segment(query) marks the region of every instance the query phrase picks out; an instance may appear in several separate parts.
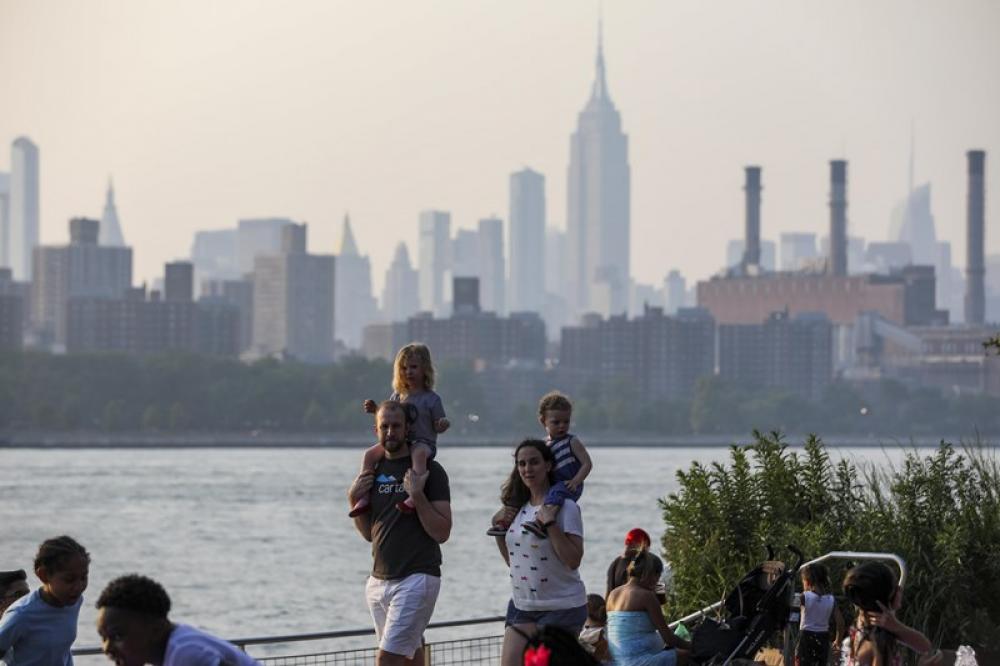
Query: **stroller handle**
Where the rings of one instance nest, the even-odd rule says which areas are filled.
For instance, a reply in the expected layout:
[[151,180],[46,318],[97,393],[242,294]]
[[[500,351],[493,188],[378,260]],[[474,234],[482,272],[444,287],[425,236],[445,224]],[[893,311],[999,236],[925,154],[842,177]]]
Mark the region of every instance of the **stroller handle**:
[[798,570],[802,565],[802,564],[805,559],[805,557],[800,549],[793,545],[789,544],[785,547],[794,554],[796,555],[797,559],[796,563],[792,569],[793,572]]
[[830,560],[838,559],[843,560],[874,560],[889,561],[895,563],[899,569],[898,586],[901,590],[904,586],[907,578],[907,566],[905,560],[900,556],[894,553],[878,552],[856,551],[833,551],[808,561],[802,566],[808,566]]
[[[880,560],[893,562],[899,567],[900,575],[897,583],[901,589],[905,586],[907,575],[907,567],[904,559],[895,553],[855,551],[833,551],[803,563],[802,566],[807,566],[834,559],[863,560]],[[674,629],[682,622],[686,623],[703,618],[723,606],[723,601],[718,601],[699,610],[689,614],[676,621],[669,623],[670,628]],[[801,557],[801,552],[789,546],[790,550]]]

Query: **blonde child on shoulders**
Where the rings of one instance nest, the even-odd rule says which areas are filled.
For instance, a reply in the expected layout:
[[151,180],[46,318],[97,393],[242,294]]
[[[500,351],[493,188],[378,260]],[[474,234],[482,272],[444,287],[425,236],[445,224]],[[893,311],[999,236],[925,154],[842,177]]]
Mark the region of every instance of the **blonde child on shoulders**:
[[[408,405],[411,416],[410,433],[411,468],[415,475],[421,476],[427,473],[427,463],[436,456],[437,435],[446,431],[451,424],[446,417],[441,397],[432,390],[435,383],[435,371],[428,346],[418,343],[410,343],[402,348],[396,355],[393,372],[393,391],[388,399]],[[383,447],[377,443],[365,451],[362,467],[362,474],[374,474],[375,467],[385,454]],[[370,510],[369,498],[365,495],[355,503],[349,514],[352,518]],[[410,512],[414,510],[412,500],[408,498],[396,504],[399,511]],[[364,400],[363,408],[366,413],[375,414],[377,406],[373,399]]]

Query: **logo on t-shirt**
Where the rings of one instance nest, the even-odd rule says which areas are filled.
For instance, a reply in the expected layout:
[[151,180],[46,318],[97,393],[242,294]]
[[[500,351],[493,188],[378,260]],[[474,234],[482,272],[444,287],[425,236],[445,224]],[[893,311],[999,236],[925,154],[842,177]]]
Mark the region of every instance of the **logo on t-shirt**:
[[405,492],[403,484],[392,475],[381,473],[376,478],[376,482],[378,485],[377,492],[380,494],[393,494]]

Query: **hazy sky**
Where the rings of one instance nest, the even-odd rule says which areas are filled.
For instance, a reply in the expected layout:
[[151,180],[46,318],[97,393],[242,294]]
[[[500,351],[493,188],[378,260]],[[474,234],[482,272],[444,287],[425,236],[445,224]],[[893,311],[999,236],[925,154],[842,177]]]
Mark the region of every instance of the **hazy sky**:
[[[432,207],[452,211],[453,227],[469,227],[492,213],[508,217],[508,174],[526,165],[545,173],[550,224],[564,226],[569,137],[593,81],[598,3],[578,0],[292,1],[0,0],[0,145],[26,134],[40,146],[42,242],[65,243],[70,216],[100,216],[108,176],[113,176],[125,240],[135,247],[136,282],[161,275],[164,261],[188,256],[195,230],[232,227],[241,216],[288,216],[309,222],[311,252],[337,251],[342,217],[349,210],[361,251],[371,256],[378,289],[398,239],[415,246],[418,211]],[[742,166],[763,165],[763,235],[774,240],[785,230],[826,231],[829,158],[849,159],[850,233],[884,240],[893,204],[905,193],[911,122],[916,131],[916,177],[932,183],[938,234],[952,240],[955,264],[964,266],[965,150],[985,148],[987,156],[987,249],[999,253],[1000,123],[1000,3],[995,0],[901,0],[795,1],[605,0],[605,49],[609,87],[629,138],[632,175],[632,267],[637,280],[659,283],[670,268],[680,268],[689,279],[704,277],[723,265],[725,240],[743,235]],[[0,153],[0,171],[9,169],[9,147]]]

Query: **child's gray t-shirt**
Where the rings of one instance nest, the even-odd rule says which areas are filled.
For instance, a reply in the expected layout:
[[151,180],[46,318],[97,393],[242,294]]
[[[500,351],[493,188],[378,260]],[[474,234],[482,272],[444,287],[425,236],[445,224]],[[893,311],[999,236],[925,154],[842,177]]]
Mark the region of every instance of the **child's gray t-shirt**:
[[429,390],[418,393],[407,395],[404,400],[396,391],[390,396],[389,400],[413,405],[417,410],[417,419],[412,428],[411,440],[425,442],[436,448],[437,433],[433,425],[437,420],[446,416],[440,396],[433,391]]

